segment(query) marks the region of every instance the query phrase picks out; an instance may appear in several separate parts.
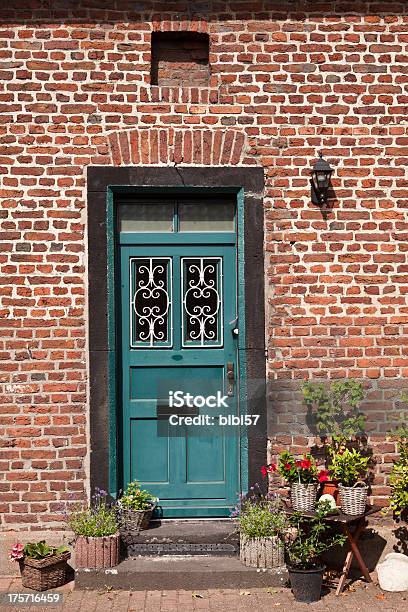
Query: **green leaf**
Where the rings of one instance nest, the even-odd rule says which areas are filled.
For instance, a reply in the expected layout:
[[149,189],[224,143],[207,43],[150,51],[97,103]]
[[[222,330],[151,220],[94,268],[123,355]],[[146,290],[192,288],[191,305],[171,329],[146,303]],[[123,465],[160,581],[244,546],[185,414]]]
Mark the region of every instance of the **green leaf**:
[[25,556],[34,559],[43,559],[57,554],[61,554],[64,552],[68,552],[68,548],[66,546],[54,547],[48,545],[44,539],[36,543],[29,542],[25,545],[23,550]]

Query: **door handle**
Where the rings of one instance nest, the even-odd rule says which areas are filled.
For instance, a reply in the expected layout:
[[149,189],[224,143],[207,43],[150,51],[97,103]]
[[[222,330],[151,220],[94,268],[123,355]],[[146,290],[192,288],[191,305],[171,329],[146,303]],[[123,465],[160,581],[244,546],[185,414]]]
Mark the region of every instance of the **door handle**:
[[226,374],[227,382],[227,396],[231,397],[232,396],[234,395],[234,386],[235,380],[234,367],[234,363],[232,362],[227,362],[227,370]]

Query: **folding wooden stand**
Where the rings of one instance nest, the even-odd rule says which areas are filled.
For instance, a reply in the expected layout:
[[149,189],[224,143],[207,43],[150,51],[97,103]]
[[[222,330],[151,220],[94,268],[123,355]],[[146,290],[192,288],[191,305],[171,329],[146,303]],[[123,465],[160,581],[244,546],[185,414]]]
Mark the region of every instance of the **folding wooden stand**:
[[[342,571],[336,590],[336,596],[340,595],[344,589],[347,578],[350,570],[353,557],[355,557],[362,573],[367,582],[372,582],[369,571],[359,550],[358,545],[359,539],[363,530],[367,524],[367,517],[379,511],[381,508],[374,506],[367,506],[365,512],[360,515],[347,515],[342,513],[334,515],[330,515],[325,518],[325,521],[331,523],[339,523],[347,539],[348,544],[350,548],[346,556]],[[314,516],[314,512],[299,512],[305,518]],[[288,508],[287,511],[291,515],[294,511]]]
[[340,579],[336,591],[336,595],[340,595],[344,589],[346,580],[350,570],[353,557],[355,557],[363,575],[368,582],[372,582],[371,576],[358,548],[358,542],[360,535],[367,523],[364,515],[364,517],[355,522],[355,529],[352,531],[350,523],[343,523],[342,526],[344,532],[347,537],[350,548],[347,554]]

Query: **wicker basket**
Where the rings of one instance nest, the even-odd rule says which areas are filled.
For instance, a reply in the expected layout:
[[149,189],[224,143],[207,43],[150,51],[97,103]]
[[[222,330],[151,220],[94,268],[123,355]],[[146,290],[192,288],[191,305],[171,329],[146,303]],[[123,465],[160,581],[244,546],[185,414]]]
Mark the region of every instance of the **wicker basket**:
[[56,588],[62,586],[67,582],[68,574],[68,568],[67,561],[72,555],[69,552],[58,555],[56,555],[42,559],[34,559],[25,557],[19,561],[22,582],[22,586],[28,588],[38,591],[43,591]]
[[248,567],[265,568],[279,568],[284,566],[284,549],[282,541],[277,537],[261,537],[251,538],[241,535],[240,540],[240,559],[241,563]]
[[[352,487],[346,487],[339,483],[339,488],[341,509],[344,514],[351,515],[359,515],[365,513],[368,493],[368,486],[364,483],[357,483]],[[359,484],[364,486],[356,486]]]
[[313,483],[309,484],[293,483],[291,484],[290,493],[291,501],[293,509],[297,511],[313,511],[315,507],[316,503],[317,493],[317,484]]
[[145,510],[133,510],[129,508],[121,507],[119,511],[119,517],[120,531],[130,532],[134,535],[148,528],[151,517],[155,507],[153,504],[151,507]]

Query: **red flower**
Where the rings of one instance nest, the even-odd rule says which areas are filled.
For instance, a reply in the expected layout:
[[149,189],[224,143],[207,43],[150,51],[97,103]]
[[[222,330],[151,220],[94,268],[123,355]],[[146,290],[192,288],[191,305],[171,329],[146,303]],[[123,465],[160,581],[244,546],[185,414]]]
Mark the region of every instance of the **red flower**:
[[275,472],[277,469],[277,465],[276,463],[272,463],[272,465],[271,463],[269,467],[268,465],[268,471],[271,472]]
[[303,469],[310,469],[312,465],[311,461],[308,459],[304,459],[300,461],[300,467]]
[[296,460],[295,463],[296,467],[301,467],[301,465],[302,461],[300,460]]
[[290,471],[292,469],[292,465],[288,462],[284,465],[284,469]]
[[329,480],[329,471],[327,470],[321,470],[318,475],[318,478],[319,482],[325,482]]
[[261,467],[261,473],[264,478],[267,476],[267,472],[268,472],[267,468],[265,465]]
[[9,559],[12,560],[16,561],[22,559],[24,556],[24,551],[23,553],[24,545],[20,543],[16,543],[12,548]]

